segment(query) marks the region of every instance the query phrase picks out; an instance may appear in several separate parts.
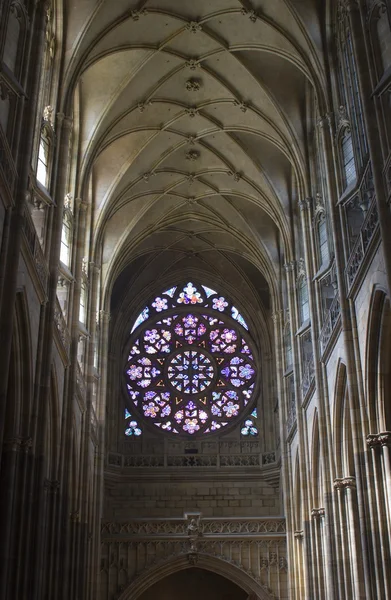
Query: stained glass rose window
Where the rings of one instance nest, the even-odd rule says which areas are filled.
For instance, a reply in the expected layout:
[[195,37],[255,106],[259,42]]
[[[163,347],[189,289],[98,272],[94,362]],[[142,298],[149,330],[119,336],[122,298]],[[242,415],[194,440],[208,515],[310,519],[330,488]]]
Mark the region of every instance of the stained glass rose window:
[[172,287],[159,295],[140,314],[134,322],[125,374],[129,410],[131,414],[136,414],[160,429],[170,433],[190,436],[213,433],[235,422],[253,402],[257,373],[246,321],[235,306],[211,288],[189,282],[184,285]]

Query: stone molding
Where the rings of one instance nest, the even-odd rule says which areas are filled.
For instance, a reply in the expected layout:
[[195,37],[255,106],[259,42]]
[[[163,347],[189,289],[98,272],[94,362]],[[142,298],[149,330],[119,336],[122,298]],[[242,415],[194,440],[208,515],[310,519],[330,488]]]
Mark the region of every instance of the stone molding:
[[212,535],[214,539],[226,536],[235,536],[256,538],[272,536],[284,537],[286,533],[286,522],[283,518],[245,519],[236,518],[228,519],[203,519],[201,513],[186,513],[183,519],[162,519],[158,520],[140,519],[127,522],[103,522],[101,528],[101,538],[106,539],[114,539],[119,535],[123,540],[127,537],[158,538],[175,535],[176,538],[197,537],[202,536],[206,538]]
[[24,438],[19,436],[14,436],[13,438],[9,438],[4,440],[4,447],[10,451],[14,452],[23,453],[29,454],[32,448],[33,442],[31,437]]
[[334,489],[338,490],[355,489],[356,489],[356,478],[352,476],[346,476],[348,477],[340,478],[336,478],[334,481]]
[[57,480],[53,480],[45,479],[44,482],[44,488],[45,492],[49,493],[54,494],[58,492],[60,487],[60,482]]
[[366,439],[368,448],[384,447],[386,446],[391,448],[391,431],[387,431],[376,434],[369,434]]
[[[221,519],[203,518],[200,512],[185,513],[182,519],[137,519],[127,523],[103,523],[101,531],[102,547],[101,571],[106,572],[112,568],[126,571],[127,583],[118,590],[120,598],[133,598],[133,586],[154,571],[173,561],[183,561],[184,565],[199,565],[206,561],[220,560],[222,565],[233,565],[259,586],[260,598],[277,598],[278,579],[284,578],[288,567],[286,552],[286,528],[285,519],[280,518],[248,519],[243,518]],[[139,557],[135,571],[135,557]],[[142,551],[148,546],[147,555]]]
[[311,510],[311,517],[315,520],[321,519],[325,517],[325,509],[323,508],[315,508]]

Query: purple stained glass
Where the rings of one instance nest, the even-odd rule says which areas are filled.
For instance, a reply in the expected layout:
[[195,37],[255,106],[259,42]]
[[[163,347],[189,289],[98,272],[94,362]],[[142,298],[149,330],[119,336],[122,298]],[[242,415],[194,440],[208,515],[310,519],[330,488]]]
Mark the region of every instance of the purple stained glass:
[[218,298],[214,298],[213,301],[212,308],[221,312],[223,312],[228,305],[228,303],[223,296]]
[[180,304],[199,304],[204,302],[201,296],[200,292],[198,292],[196,287],[190,282],[183,288],[183,292],[181,292],[177,301]]
[[[227,298],[208,287],[189,282],[171,288],[155,296],[148,308],[148,318],[138,324],[139,330],[132,335],[125,374],[129,400],[129,416],[136,422],[133,412],[152,423],[162,431],[190,436],[214,433],[239,420],[241,413],[252,399],[255,387],[256,373],[250,341],[245,331],[247,325],[238,311]],[[158,314],[165,311],[171,311],[163,318]],[[248,419],[255,419],[252,414]]]
[[157,297],[152,304],[152,307],[158,312],[160,312],[168,309],[167,299],[163,298]]

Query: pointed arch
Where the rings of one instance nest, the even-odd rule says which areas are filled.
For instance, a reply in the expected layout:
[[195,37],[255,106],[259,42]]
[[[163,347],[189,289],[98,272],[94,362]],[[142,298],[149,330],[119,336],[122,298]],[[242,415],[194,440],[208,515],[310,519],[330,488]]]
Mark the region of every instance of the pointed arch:
[[390,398],[391,388],[391,310],[389,298],[381,287],[375,286],[373,290],[369,312],[366,348],[366,371],[368,375],[367,384],[367,401],[368,407],[369,429],[366,433],[391,430],[391,402]]
[[[246,572],[238,567],[221,559],[208,555],[200,554],[196,555],[196,564],[197,568],[208,570],[222,576],[231,581],[244,590],[253,597],[259,600],[272,600],[271,594]],[[179,571],[188,569],[190,566],[188,555],[182,555],[171,560],[165,562],[146,571],[139,577],[131,583],[119,598],[119,600],[135,600],[141,596],[147,589],[169,575]]]

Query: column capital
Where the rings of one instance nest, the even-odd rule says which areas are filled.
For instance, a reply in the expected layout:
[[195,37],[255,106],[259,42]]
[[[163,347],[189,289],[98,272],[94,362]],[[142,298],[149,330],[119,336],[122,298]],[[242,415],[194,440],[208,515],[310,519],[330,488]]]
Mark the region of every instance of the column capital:
[[342,4],[344,7],[348,12],[352,12],[358,10],[359,10],[359,4],[358,0],[342,0]]
[[57,493],[60,487],[60,482],[57,480],[53,480],[45,479],[44,482],[44,490],[49,493]]
[[78,509],[76,510],[71,512],[69,515],[70,518],[73,523],[76,523],[80,521],[80,513]]
[[294,538],[301,541],[304,537],[304,533],[303,530],[296,530],[294,533]]
[[62,112],[58,112],[56,115],[56,121],[60,124],[65,128],[71,129],[71,128],[73,124],[73,120],[71,116],[66,115]]
[[356,478],[352,476],[346,476],[348,477],[340,478],[336,478],[334,481],[334,489],[339,490],[352,489],[356,489]]
[[271,316],[273,323],[275,323],[275,324],[281,321],[284,310],[275,310],[277,311],[273,312]]
[[101,310],[99,312],[101,320],[104,321],[109,322],[111,318],[111,314],[109,311]]
[[391,447],[391,433],[390,431],[387,431],[380,433],[378,436],[380,444],[384,447],[384,446]]
[[33,442],[31,437],[24,438],[19,436],[14,436],[13,438],[9,438],[4,440],[4,446],[11,451],[16,452],[22,452],[29,453],[32,447]]
[[368,436],[367,434],[366,440],[367,446],[372,449],[373,449],[380,446],[379,434],[369,434]]
[[89,269],[96,274],[100,273],[101,267],[92,261],[90,261],[89,264]]
[[289,272],[293,272],[295,268],[296,264],[296,261],[294,260],[287,262],[284,264],[284,268],[287,273]]
[[325,517],[325,510],[326,509],[322,508],[311,509],[311,517],[314,519],[320,519]]
[[75,201],[77,207],[80,212],[85,212],[87,209],[88,205],[87,201],[86,201],[79,197],[80,198],[76,198]]
[[304,199],[298,201],[299,207],[301,212],[307,211],[310,209],[312,202],[312,198],[310,197],[308,197]]

